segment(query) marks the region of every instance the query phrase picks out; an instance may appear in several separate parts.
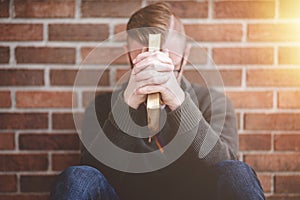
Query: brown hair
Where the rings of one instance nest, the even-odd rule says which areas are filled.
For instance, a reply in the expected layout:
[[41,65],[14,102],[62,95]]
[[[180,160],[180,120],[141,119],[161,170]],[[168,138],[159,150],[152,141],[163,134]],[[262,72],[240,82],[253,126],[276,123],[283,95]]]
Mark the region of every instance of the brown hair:
[[[169,28],[171,17],[173,14],[168,3],[163,2],[159,2],[157,3],[151,4],[135,12],[130,18],[127,24],[127,28],[128,36],[129,37],[137,41],[146,46],[148,46],[148,35],[151,34],[160,33],[162,37],[162,43],[164,42]],[[148,27],[150,28],[145,28]]]

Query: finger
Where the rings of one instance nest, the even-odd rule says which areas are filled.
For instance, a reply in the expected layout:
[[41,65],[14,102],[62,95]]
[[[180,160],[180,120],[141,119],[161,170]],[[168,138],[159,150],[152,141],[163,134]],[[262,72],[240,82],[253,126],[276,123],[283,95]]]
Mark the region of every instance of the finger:
[[159,93],[163,92],[164,88],[163,86],[159,85],[149,85],[142,87],[136,90],[136,93],[142,95],[150,94],[154,93],[158,93],[159,91]]
[[138,63],[134,68],[132,73],[137,74],[143,71],[149,71],[153,70],[159,72],[172,72],[174,68],[174,66],[169,64],[161,63],[157,61],[149,60],[145,60],[145,61]]
[[135,74],[135,81],[137,82],[149,79],[150,78],[162,76],[171,76],[171,73],[167,71],[168,72],[163,71],[149,70],[144,70],[142,71],[137,74]]
[[148,79],[140,81],[141,82],[137,82],[138,86],[139,86],[138,88],[144,87],[148,85],[161,85],[166,83],[169,79],[169,75],[163,75],[165,76],[152,77]]
[[144,52],[140,54],[133,60],[133,64],[135,64],[139,62],[140,62],[148,57],[152,57],[165,63],[172,63],[172,61],[169,57],[165,52],[157,51],[154,51],[150,52]]

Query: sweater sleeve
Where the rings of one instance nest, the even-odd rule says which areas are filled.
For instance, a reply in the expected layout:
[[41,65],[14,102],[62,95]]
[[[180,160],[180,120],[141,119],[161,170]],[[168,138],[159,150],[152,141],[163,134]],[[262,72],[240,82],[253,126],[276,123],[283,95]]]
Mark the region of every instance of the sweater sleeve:
[[190,134],[190,132],[197,131],[195,138],[192,144],[193,148],[196,152],[201,160],[208,164],[214,164],[220,161],[224,160],[237,159],[238,139],[237,135],[236,118],[234,110],[228,98],[224,95],[213,90],[206,90],[196,94],[197,103],[195,103],[188,93],[182,105],[177,109],[169,113],[171,120],[176,124],[181,123],[181,134]]

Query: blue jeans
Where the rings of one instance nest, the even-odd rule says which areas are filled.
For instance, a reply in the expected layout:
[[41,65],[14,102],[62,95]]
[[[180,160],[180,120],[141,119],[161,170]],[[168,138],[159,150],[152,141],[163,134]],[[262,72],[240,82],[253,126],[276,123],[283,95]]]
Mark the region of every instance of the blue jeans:
[[[50,200],[119,200],[119,198],[113,187],[108,182],[104,176],[97,169],[87,166],[73,166],[75,167],[70,167],[61,173],[56,182],[53,190],[50,196]],[[215,200],[261,200],[265,199],[262,187],[253,169],[243,162],[227,160],[229,161],[222,161],[211,168],[216,177]],[[202,199],[199,196],[198,200]]]

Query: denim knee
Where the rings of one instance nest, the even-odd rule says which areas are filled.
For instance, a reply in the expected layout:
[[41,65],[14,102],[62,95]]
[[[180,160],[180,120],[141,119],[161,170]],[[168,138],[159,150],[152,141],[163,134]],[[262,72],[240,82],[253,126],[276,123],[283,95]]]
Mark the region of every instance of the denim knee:
[[72,166],[64,170],[58,177],[51,193],[51,199],[72,199],[81,198],[84,196],[88,196],[93,195],[102,191],[107,190],[108,186],[107,181],[100,171],[92,167],[88,166]]
[[217,177],[218,199],[241,199],[254,200],[265,199],[263,192],[263,190],[254,170],[250,166],[243,162],[239,161],[229,160],[225,160],[227,161],[222,161],[216,164],[213,168]]

